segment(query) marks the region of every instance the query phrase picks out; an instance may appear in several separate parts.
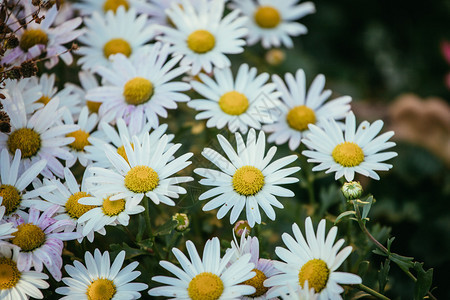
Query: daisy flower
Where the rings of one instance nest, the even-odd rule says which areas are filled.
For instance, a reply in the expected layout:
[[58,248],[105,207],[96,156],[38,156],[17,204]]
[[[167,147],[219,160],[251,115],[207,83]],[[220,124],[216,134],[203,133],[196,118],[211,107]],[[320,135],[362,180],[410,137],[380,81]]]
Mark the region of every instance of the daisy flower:
[[13,227],[13,224],[4,220],[4,219],[6,208],[5,206],[1,205],[3,200],[0,196],[0,245],[3,240],[8,239],[12,237],[11,233],[12,233],[18,230],[17,229]]
[[166,13],[175,26],[175,28],[164,26],[156,27],[164,34],[159,39],[172,45],[171,50],[176,55],[184,56],[180,63],[183,66],[192,66],[191,72],[194,75],[198,74],[202,68],[207,74],[212,71],[213,65],[219,68],[229,67],[232,64],[225,54],[237,54],[243,52],[245,43],[243,38],[247,33],[247,29],[243,26],[246,21],[246,17],[239,17],[239,10],[233,11],[223,18],[224,8],[224,0],[213,0],[211,1],[203,0],[197,5],[193,5],[189,0],[182,0],[178,3],[172,3],[170,9],[166,10]]
[[17,229],[12,235],[11,243],[20,248],[17,260],[17,266],[20,271],[29,271],[33,266],[36,271],[41,272],[44,265],[56,281],[61,281],[62,273],[61,275],[63,241],[72,240],[78,238],[78,234],[74,232],[61,232],[63,228],[72,223],[67,220],[61,220],[57,221],[52,217],[58,209],[59,205],[54,205],[40,215],[40,211],[33,207],[30,208],[29,215],[25,218],[21,217],[12,221]]
[[[166,10],[170,8],[173,3],[182,6],[181,0],[149,0],[149,3],[144,7],[142,7],[142,13],[149,15],[149,22],[152,24],[156,24],[168,26],[174,26],[174,24],[171,20],[166,13]],[[201,5],[203,0],[188,0],[195,8],[199,8],[199,5]],[[208,0],[206,1],[212,1]]]
[[[82,166],[86,167],[90,162],[90,161],[86,152],[86,146],[90,145],[90,141],[89,141],[91,137],[99,136],[101,132],[91,132],[96,128],[98,121],[98,117],[96,113],[89,114],[89,110],[86,105],[81,111],[78,120],[77,124],[80,129],[70,133],[66,136],[75,138],[74,142],[73,142],[68,145],[73,158],[66,161],[66,167],[72,167],[76,162],[78,160]],[[72,115],[67,109],[63,116],[64,124],[75,124]]]
[[240,243],[238,243],[233,231],[234,240],[231,243],[231,249],[227,249],[227,251],[234,251],[235,254],[230,261],[231,264],[239,260],[244,254],[251,253],[250,263],[251,261],[255,266],[252,271],[256,273],[254,277],[242,283],[255,287],[256,292],[246,297],[242,297],[243,300],[258,300],[277,299],[275,298],[268,298],[267,295],[268,288],[263,285],[263,284],[266,279],[279,273],[279,272],[273,265],[272,261],[267,259],[259,258],[259,242],[257,237],[246,237],[245,231],[241,236]]
[[292,36],[297,36],[307,33],[307,28],[302,24],[295,21],[307,15],[315,12],[315,5],[311,2],[306,2],[298,4],[299,0],[287,0],[283,1],[273,0],[233,0],[229,7],[241,10],[244,15],[248,17],[246,26],[249,30],[247,41],[248,45],[253,45],[261,41],[263,48],[279,47],[283,45],[289,48],[293,48]]
[[190,89],[190,85],[184,82],[171,81],[185,72],[188,67],[174,67],[181,57],[174,58],[167,61],[169,54],[169,46],[157,43],[136,54],[131,60],[121,54],[115,55],[112,59],[112,68],[98,67],[97,72],[107,84],[89,91],[85,97],[89,100],[102,103],[99,111],[100,117],[109,120],[123,117],[132,132],[140,131],[146,122],[151,123],[154,129],[159,125],[158,115],[165,118],[168,116],[166,109],[177,109],[177,102],[185,102],[189,100],[189,96],[181,93]]
[[109,56],[114,54],[121,53],[127,57],[132,57],[148,42],[153,38],[153,28],[146,26],[147,20],[146,15],[137,16],[136,11],[131,8],[127,11],[121,5],[115,13],[112,11],[108,11],[105,16],[95,12],[91,16],[84,19],[87,31],[87,33],[77,39],[83,44],[76,53],[82,56],[77,63],[84,69],[93,69],[99,66],[110,66]]
[[9,103],[13,102],[15,98],[20,97],[23,99],[25,105],[26,115],[31,114],[35,111],[43,106],[44,104],[39,102],[42,96],[41,88],[37,85],[33,84],[32,78],[23,78],[18,80],[6,79],[4,82],[4,88],[1,92],[5,97],[5,99],[0,99],[0,101],[5,107]]
[[270,163],[276,152],[277,148],[273,145],[265,156],[265,135],[261,130],[257,138],[254,129],[249,130],[246,145],[241,135],[236,132],[237,153],[229,142],[221,135],[217,135],[220,144],[228,159],[210,148],[206,148],[202,151],[202,155],[216,165],[221,170],[198,168],[193,171],[197,174],[204,177],[199,183],[206,186],[215,186],[199,196],[199,200],[214,198],[203,207],[204,212],[220,207],[217,214],[217,218],[222,219],[231,209],[230,224],[235,223],[245,206],[246,216],[250,226],[261,223],[259,205],[271,220],[275,220],[275,212],[272,206],[284,208],[275,196],[286,197],[295,197],[293,192],[278,185],[298,182],[298,178],[288,176],[299,171],[301,167],[282,168],[296,160],[296,155],[287,156]]
[[23,164],[26,169],[39,160],[44,159],[47,161],[47,165],[41,172],[43,176],[50,178],[54,176],[63,177],[63,166],[58,159],[65,161],[71,159],[72,155],[64,146],[74,142],[75,138],[66,136],[66,135],[79,129],[78,125],[60,125],[60,119],[66,107],[58,108],[59,104],[59,99],[55,98],[50,101],[41,109],[35,112],[28,118],[22,97],[18,95],[13,103],[5,106],[5,110],[10,117],[11,121],[11,132],[7,134],[0,132],[0,149],[7,149],[13,154],[17,149],[21,150]]
[[181,144],[176,144],[167,149],[168,138],[165,134],[156,144],[150,144],[150,138],[147,132],[140,141],[137,136],[133,136],[132,145],[125,137],[123,143],[128,162],[111,146],[105,144],[105,153],[113,167],[109,169],[98,167],[90,167],[88,170],[94,175],[86,179],[91,185],[90,190],[98,195],[108,196],[112,194],[110,200],[124,199],[138,205],[145,195],[156,204],[163,203],[174,206],[175,202],[170,198],[178,198],[180,194],[185,194],[186,190],[177,184],[192,181],[192,177],[186,176],[170,177],[174,174],[185,168],[192,163],[188,160],[192,155],[192,153],[187,153],[169,162],[172,156],[181,146]]
[[261,129],[261,123],[272,123],[275,119],[274,108],[278,106],[280,93],[276,91],[274,83],[267,83],[269,76],[266,72],[258,75],[255,67],[251,68],[246,64],[242,64],[239,68],[235,81],[230,68],[220,69],[215,68],[214,72],[215,80],[204,74],[199,75],[202,82],[196,81],[191,82],[192,87],[205,98],[192,100],[188,102],[188,106],[202,112],[196,115],[196,119],[208,119],[206,124],[208,128],[215,127],[222,129],[226,124],[231,132],[235,132],[239,130],[243,133],[247,133],[248,127],[252,127],[256,129]]
[[50,191],[54,188],[50,187],[29,191],[26,190],[27,186],[32,182],[45,167],[47,163],[45,160],[41,160],[37,161],[25,169],[21,168],[21,151],[17,149],[12,161],[7,149],[2,149],[0,156],[0,200],[2,203],[2,207],[4,210],[4,215],[9,216],[15,213],[23,215],[21,209],[25,207],[26,202]]
[[308,162],[320,163],[311,170],[316,171],[321,171],[326,170],[326,173],[335,172],[335,178],[336,180],[344,176],[347,181],[353,181],[355,172],[374,179],[379,180],[380,178],[375,171],[387,171],[393,166],[383,162],[397,156],[396,152],[378,152],[395,146],[395,142],[386,142],[394,135],[393,131],[386,132],[375,138],[375,136],[381,131],[384,121],[378,120],[371,124],[366,121],[362,122],[356,131],[356,123],[354,114],[351,112],[346,115],[344,134],[339,126],[333,119],[329,121],[324,120],[322,123],[323,129],[310,123],[309,128],[310,132],[302,141],[310,150],[303,151],[302,154],[309,157]]
[[86,15],[90,15],[94,12],[101,14],[105,14],[109,12],[116,13],[119,7],[123,6],[125,10],[134,9],[139,13],[144,13],[154,7],[145,0],[103,0],[99,1],[85,0],[80,0],[82,1],[73,4],[74,8],[79,11],[80,15],[84,16]]
[[85,253],[85,266],[80,262],[75,260],[73,265],[66,265],[65,269],[70,277],[65,277],[61,280],[68,286],[59,287],[55,290],[59,295],[66,295],[60,299],[70,300],[71,299],[75,300],[82,299],[137,299],[141,297],[140,292],[148,287],[146,284],[133,282],[142,272],[133,270],[140,264],[135,261],[121,269],[125,258],[125,251],[121,251],[115,258],[111,266],[109,251],[105,251],[102,255],[98,249],[95,249],[94,256],[88,252]]
[[10,300],[27,299],[31,297],[38,299],[43,299],[43,295],[40,289],[45,289],[49,288],[49,284],[45,280],[49,278],[46,274],[35,271],[19,271],[17,262],[19,253],[19,249],[16,247],[1,246],[0,249],[0,268],[2,276],[2,280],[0,286],[0,298],[6,300]]
[[56,3],[47,11],[41,10],[38,15],[41,17],[45,15],[43,21],[39,23],[32,21],[32,16],[36,9],[31,3],[31,0],[20,1],[24,6],[24,13],[26,26],[22,26],[13,14],[11,14],[7,25],[10,29],[19,38],[19,46],[6,52],[4,57],[1,63],[8,64],[19,64],[25,61],[36,57],[45,52],[45,58],[49,58],[44,65],[48,68],[51,68],[57,64],[60,58],[68,65],[72,64],[73,58],[71,52],[63,45],[72,41],[84,33],[84,29],[74,30],[82,23],[82,19],[78,17],[67,21],[58,26],[52,26],[55,20],[58,12]]
[[78,73],[78,77],[81,85],[81,87],[75,84],[69,82],[65,83],[65,87],[68,87],[72,88],[73,92],[78,95],[79,99],[81,99],[81,106],[87,106],[90,113],[94,113],[98,114],[99,109],[101,102],[96,102],[90,101],[86,99],[86,95],[88,90],[93,89],[99,87],[98,81],[94,74],[90,71],[87,70],[83,70]]
[[289,141],[289,147],[292,151],[298,148],[302,139],[308,132],[308,125],[313,124],[322,127],[320,122],[322,118],[333,119],[342,119],[350,109],[351,96],[343,96],[329,101],[325,103],[332,93],[330,90],[323,90],[325,85],[325,77],[321,74],[316,76],[307,93],[305,85],[305,74],[303,70],[299,68],[294,76],[290,73],[285,73],[285,78],[286,86],[282,79],[277,75],[272,75],[272,80],[276,84],[277,90],[281,92],[282,105],[277,106],[280,112],[278,121],[273,124],[263,126],[263,130],[267,132],[274,132],[268,136],[268,142],[274,142],[278,145],[283,144]]
[[[117,153],[121,155],[128,162],[122,140],[125,138],[131,140],[133,135],[137,135],[138,139],[142,140],[144,135],[149,134],[150,144],[154,146],[166,132],[168,125],[166,124],[162,124],[155,129],[151,130],[152,125],[147,122],[139,132],[130,132],[130,129],[122,118],[116,119],[116,125],[117,129],[113,127],[105,122],[101,122],[99,127],[103,136],[102,138],[96,138],[94,137],[89,139],[90,144],[85,147],[87,157],[91,160],[95,166],[106,168],[113,167],[109,160],[104,154],[105,144],[111,144],[117,149]],[[173,145],[171,142],[174,136],[173,134],[167,135],[169,143],[168,142],[167,148]],[[151,148],[151,152],[156,149]]]
[[340,294],[345,290],[338,284],[359,284],[362,282],[359,276],[349,273],[336,271],[337,269],[350,254],[352,250],[351,246],[346,247],[340,251],[339,250],[345,242],[341,239],[334,243],[337,233],[337,227],[332,227],[325,238],[325,219],[321,220],[318,226],[317,235],[315,234],[312,222],[309,216],[305,221],[306,240],[300,230],[297,224],[293,223],[292,228],[295,238],[284,232],[282,238],[288,249],[277,247],[274,252],[285,262],[274,261],[274,266],[283,273],[272,277],[266,280],[264,285],[271,288],[268,293],[269,296],[273,297],[288,293],[288,285],[306,287],[305,282],[308,281],[309,285],[319,295],[318,299],[340,299]]
[[289,286],[289,292],[281,295],[281,299],[286,300],[318,300],[319,294],[315,293],[314,288],[309,288],[309,285],[307,280],[303,283],[303,287],[299,285],[295,288],[290,285]]
[[191,241],[186,241],[186,247],[190,257],[190,261],[178,248],[173,248],[172,251],[183,269],[182,269],[167,261],[160,261],[160,265],[177,277],[157,276],[152,277],[152,280],[168,285],[150,289],[148,293],[152,296],[164,296],[177,299],[187,299],[198,300],[209,299],[213,300],[240,299],[241,296],[251,294],[255,292],[255,288],[248,285],[242,285],[243,282],[255,276],[255,273],[251,270],[255,267],[250,261],[250,254],[243,255],[240,260],[226,267],[231,258],[234,254],[234,251],[228,251],[221,259],[220,254],[220,243],[218,237],[214,238],[206,242],[203,253],[203,259],[201,259],[194,245]]

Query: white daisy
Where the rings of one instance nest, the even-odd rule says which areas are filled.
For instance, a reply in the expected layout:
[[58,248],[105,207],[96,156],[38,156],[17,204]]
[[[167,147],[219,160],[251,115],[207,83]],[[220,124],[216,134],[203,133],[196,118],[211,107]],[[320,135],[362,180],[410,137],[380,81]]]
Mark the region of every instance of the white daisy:
[[108,196],[112,194],[110,200],[124,199],[138,205],[145,195],[152,200],[155,204],[164,203],[168,205],[174,206],[175,202],[170,198],[178,198],[180,194],[185,194],[186,190],[177,184],[192,181],[192,177],[186,176],[170,177],[185,168],[192,163],[188,160],[192,155],[192,153],[187,153],[169,162],[172,156],[181,146],[181,144],[176,144],[167,149],[168,138],[165,134],[156,144],[150,144],[150,138],[148,133],[143,136],[141,141],[134,135],[131,144],[125,137],[123,143],[128,162],[111,146],[105,144],[105,154],[108,158],[114,167],[110,169],[106,169],[98,167],[90,167],[88,170],[94,175],[85,180],[92,184],[91,191],[99,195]]
[[212,71],[213,65],[219,68],[229,67],[232,64],[225,54],[237,54],[243,52],[243,47],[246,42],[242,39],[247,33],[247,29],[243,26],[246,21],[246,17],[239,17],[239,10],[233,11],[223,18],[224,8],[224,0],[211,0],[213,1],[202,0],[199,5],[193,5],[189,0],[182,0],[178,3],[172,3],[170,9],[166,10],[166,13],[174,24],[176,28],[165,26],[156,27],[164,34],[158,39],[172,44],[171,50],[176,55],[184,55],[180,63],[183,66],[187,65],[192,67],[191,72],[195,75],[199,73],[202,68],[207,74]]
[[23,216],[23,212],[20,210],[24,208],[27,201],[35,198],[52,190],[53,188],[49,187],[27,191],[26,189],[31,182],[36,179],[38,175],[45,167],[47,163],[45,160],[41,160],[37,161],[25,169],[21,167],[21,151],[17,149],[12,161],[7,149],[2,149],[0,156],[0,200],[4,209],[4,215],[9,216],[15,213]]
[[325,219],[321,220],[318,226],[317,235],[315,234],[312,222],[309,216],[305,221],[305,239],[300,230],[297,224],[293,223],[292,228],[295,238],[284,232],[282,238],[288,249],[277,247],[275,252],[284,262],[273,261],[275,268],[279,269],[283,274],[276,275],[266,280],[264,285],[271,288],[268,293],[269,296],[273,297],[289,293],[288,285],[297,286],[299,285],[305,288],[305,281],[308,281],[309,285],[319,295],[318,299],[341,299],[340,294],[345,290],[338,284],[359,284],[362,282],[360,277],[351,273],[339,272],[336,270],[350,254],[352,250],[351,246],[346,247],[340,251],[339,250],[345,242],[343,238],[334,243],[337,233],[337,227],[332,227],[325,238]]
[[0,299],[7,300],[27,299],[31,297],[38,299],[43,299],[43,295],[40,289],[45,289],[49,288],[49,284],[45,280],[49,278],[46,274],[35,271],[19,271],[17,261],[19,253],[19,249],[16,247],[1,246],[0,249],[0,268],[2,276],[2,279],[0,287]]
[[[170,8],[173,3],[182,6],[181,0],[149,0],[149,3],[145,6],[141,7],[143,13],[147,14],[149,17],[149,23],[170,26],[174,26],[174,23],[170,19],[170,17],[166,14],[166,10]],[[197,8],[202,4],[202,0],[189,0],[192,5]],[[206,1],[212,1],[208,0]]]
[[82,1],[73,4],[74,8],[79,11],[80,15],[84,16],[93,14],[95,12],[101,14],[105,14],[109,11],[115,13],[120,6],[122,6],[127,10],[131,8],[135,9],[139,13],[145,13],[154,7],[145,0],[102,0],[98,1],[86,0],[80,0]]
[[[86,152],[86,146],[90,145],[89,138],[94,137],[101,135],[101,132],[93,132],[97,125],[98,121],[98,117],[96,113],[89,114],[89,110],[86,105],[81,111],[78,120],[77,125],[81,128],[66,135],[69,137],[74,137],[75,141],[68,145],[73,156],[73,158],[66,161],[66,167],[72,167],[76,163],[77,159],[81,165],[85,167],[90,163],[90,161]],[[72,115],[67,109],[63,116],[64,124],[75,124]]]
[[90,101],[86,99],[86,95],[88,90],[96,88],[99,86],[97,79],[94,74],[90,71],[86,70],[81,70],[78,74],[79,81],[82,86],[79,86],[70,82],[65,82],[65,87],[70,87],[78,96],[81,101],[81,106],[87,106],[90,113],[94,113],[98,114],[99,109],[101,102],[96,102]]
[[30,114],[43,106],[44,104],[39,102],[42,96],[42,92],[40,86],[33,84],[32,78],[23,78],[18,80],[6,79],[4,82],[4,88],[1,92],[5,97],[5,99],[0,99],[0,101],[3,105],[7,105],[8,101],[10,103],[16,101],[13,99],[17,97],[18,93],[23,100],[25,105],[26,114]]
[[333,119],[342,119],[350,109],[351,96],[343,96],[332,100],[325,103],[332,93],[330,90],[323,90],[325,83],[325,77],[321,74],[316,76],[307,93],[305,85],[305,74],[303,70],[299,68],[294,76],[290,73],[285,73],[285,78],[286,86],[282,79],[277,75],[273,75],[272,78],[278,89],[282,94],[281,98],[283,102],[278,108],[280,113],[278,121],[273,124],[263,126],[263,130],[267,132],[274,132],[268,136],[268,142],[274,142],[278,145],[283,144],[289,141],[289,147],[292,151],[298,148],[302,139],[308,132],[308,125],[313,124],[322,127],[320,122],[322,118]]
[[228,159],[210,148],[206,148],[202,151],[202,155],[216,165],[220,170],[197,168],[194,172],[204,177],[199,183],[207,186],[216,186],[199,196],[199,200],[214,198],[203,207],[204,212],[220,207],[217,214],[217,218],[222,219],[231,209],[230,223],[235,223],[242,211],[246,206],[246,216],[250,226],[261,223],[259,205],[271,220],[275,220],[275,212],[272,205],[283,209],[283,205],[274,196],[287,197],[295,197],[293,192],[278,185],[298,182],[298,178],[288,176],[300,170],[299,166],[281,169],[296,160],[296,155],[287,156],[270,163],[276,152],[277,148],[273,145],[265,156],[265,137],[264,132],[260,132],[257,139],[255,129],[249,129],[246,145],[241,135],[236,132],[237,153],[226,139],[221,135],[217,136],[220,144]]
[[95,249],[94,256],[88,252],[85,253],[85,266],[80,262],[75,260],[73,265],[66,265],[65,269],[70,277],[65,277],[61,280],[68,286],[59,287],[55,290],[58,294],[66,296],[60,298],[65,300],[94,299],[137,299],[141,297],[140,292],[148,287],[146,284],[133,282],[142,272],[133,270],[140,264],[135,261],[121,269],[125,258],[125,251],[121,251],[115,258],[111,266],[109,251],[104,251],[103,256],[98,249]]
[[273,0],[234,0],[229,6],[234,9],[240,9],[244,15],[249,17],[246,24],[249,30],[247,41],[248,45],[253,45],[261,41],[264,48],[276,47],[280,47],[282,44],[287,47],[292,48],[293,44],[291,37],[307,33],[307,28],[302,24],[295,21],[307,15],[315,12],[315,5],[311,2],[306,2],[298,4],[299,0],[287,0],[283,1]]
[[255,67],[251,68],[246,64],[242,64],[239,68],[235,81],[230,68],[218,69],[214,69],[215,80],[204,74],[198,75],[203,82],[195,81],[191,82],[192,87],[205,98],[192,100],[188,102],[188,106],[202,112],[196,115],[196,119],[209,119],[206,123],[207,127],[216,127],[221,130],[226,124],[231,132],[240,131],[245,134],[250,126],[256,129],[261,129],[261,123],[272,123],[276,118],[275,107],[279,106],[280,102],[278,98],[281,94],[275,90],[275,85],[272,83],[267,83],[269,76],[266,72],[258,75]]
[[17,149],[21,149],[22,161],[26,169],[39,160],[44,159],[47,161],[47,165],[41,172],[42,175],[50,178],[54,176],[63,177],[63,165],[58,159],[65,161],[72,158],[72,154],[64,147],[76,140],[72,137],[66,137],[66,135],[80,128],[76,125],[60,125],[60,119],[66,107],[58,108],[59,104],[59,99],[55,98],[50,101],[41,109],[35,112],[28,119],[23,99],[19,93],[14,99],[15,101],[5,106],[5,110],[11,118],[11,133],[7,134],[0,132],[0,149],[7,149],[13,154]]
[[14,227],[12,223],[8,222],[4,219],[6,208],[5,206],[1,205],[3,200],[1,196],[0,199],[0,245],[3,240],[8,239],[12,237],[11,233],[12,233],[18,230]]
[[302,141],[310,150],[303,151],[302,154],[309,157],[308,162],[320,163],[311,170],[316,171],[321,171],[326,170],[326,173],[336,172],[335,177],[336,180],[344,176],[347,181],[353,181],[355,172],[374,179],[379,180],[380,176],[374,171],[387,171],[393,166],[383,162],[397,156],[396,152],[378,152],[395,146],[395,142],[386,142],[394,135],[393,131],[386,132],[375,138],[375,136],[381,131],[384,121],[378,120],[371,124],[366,121],[362,122],[356,131],[355,117],[352,111],[346,115],[344,134],[339,126],[333,119],[329,121],[326,120],[322,121],[323,130],[316,125],[310,124],[309,127],[310,132]]
[[281,294],[281,299],[286,300],[318,300],[319,294],[315,293],[314,288],[309,288],[309,285],[307,280],[304,281],[303,287],[300,285],[296,286],[295,288],[291,285],[289,285],[289,292],[284,294]]
[[62,250],[64,246],[63,241],[73,240],[80,236],[74,232],[61,232],[61,230],[72,223],[67,220],[61,220],[57,221],[52,217],[58,209],[59,205],[54,205],[41,214],[35,207],[31,207],[26,218],[12,219],[17,231],[12,234],[11,243],[21,248],[17,260],[17,266],[20,271],[27,271],[34,267],[35,271],[42,272],[43,264],[56,281],[60,281],[62,276],[61,272],[62,262]]
[[186,102],[190,97],[180,92],[190,90],[189,84],[172,80],[185,72],[188,67],[174,67],[181,57],[171,59],[167,61],[169,54],[167,44],[156,43],[137,54],[130,59],[121,54],[113,56],[111,69],[104,67],[98,67],[97,72],[107,84],[87,92],[86,99],[102,103],[99,112],[101,118],[109,120],[122,117],[130,127],[131,132],[139,132],[147,121],[151,124],[154,129],[159,125],[158,115],[165,118],[168,116],[166,109],[177,109],[177,102]]
[[214,238],[206,242],[203,253],[203,259],[201,259],[194,245],[191,241],[186,241],[186,247],[190,257],[190,261],[177,247],[171,250],[184,270],[167,261],[160,261],[160,265],[177,277],[157,276],[152,277],[152,280],[168,285],[150,289],[148,293],[152,296],[164,296],[177,299],[187,299],[198,300],[209,299],[213,300],[238,299],[242,296],[251,294],[255,292],[255,288],[241,283],[255,276],[253,263],[249,262],[250,258],[250,254],[243,255],[240,260],[227,267],[226,267],[231,258],[234,254],[234,251],[228,251],[221,259],[220,254],[220,243],[218,237]]
[[133,8],[125,11],[124,7],[120,6],[115,14],[111,10],[104,15],[94,12],[91,17],[87,17],[83,20],[87,29],[87,33],[77,39],[83,44],[76,53],[82,56],[77,63],[84,69],[93,69],[99,66],[110,66],[109,56],[114,54],[121,53],[128,57],[132,57],[150,41],[153,37],[153,28],[146,26],[147,21],[147,17],[144,15],[137,16],[136,12]]
[[8,64],[19,64],[26,60],[34,58],[45,52],[45,57],[49,59],[45,63],[46,68],[51,68],[57,64],[60,58],[68,65],[72,64],[73,58],[71,52],[63,45],[67,43],[71,42],[84,33],[84,29],[74,30],[81,24],[82,19],[78,17],[67,21],[60,25],[52,27],[58,12],[56,3],[47,11],[42,10],[38,13],[40,17],[45,16],[42,22],[39,23],[32,21],[32,16],[36,9],[31,3],[31,0],[26,0],[21,2],[24,6],[25,26],[17,20],[13,13],[10,16],[7,25],[17,36],[19,40],[19,46],[6,52],[2,62]]

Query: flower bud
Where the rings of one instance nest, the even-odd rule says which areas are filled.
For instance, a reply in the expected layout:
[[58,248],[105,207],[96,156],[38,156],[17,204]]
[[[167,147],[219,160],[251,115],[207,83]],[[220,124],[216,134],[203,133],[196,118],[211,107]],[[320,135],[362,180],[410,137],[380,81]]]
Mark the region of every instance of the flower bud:
[[352,200],[357,199],[362,196],[363,189],[360,183],[356,181],[351,181],[353,182],[347,182],[342,186],[341,190],[343,194],[347,200]]
[[172,216],[172,220],[173,220],[177,221],[177,225],[175,228],[177,231],[182,232],[186,230],[189,226],[189,219],[187,215],[183,213],[176,213],[176,214]]
[[268,64],[272,65],[273,66],[277,66],[281,64],[285,59],[285,54],[283,50],[277,49],[271,49],[266,53],[265,58]]
[[247,221],[241,220],[236,222],[233,229],[237,237],[241,237],[245,229],[246,231],[246,236],[248,236],[250,234],[251,228],[248,223]]

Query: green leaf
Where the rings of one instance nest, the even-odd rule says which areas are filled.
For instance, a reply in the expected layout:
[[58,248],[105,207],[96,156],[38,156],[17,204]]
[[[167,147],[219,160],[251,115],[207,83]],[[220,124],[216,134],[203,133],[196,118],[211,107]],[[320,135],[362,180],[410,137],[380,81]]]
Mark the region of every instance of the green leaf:
[[157,229],[154,234],[155,236],[160,235],[158,236],[170,234],[173,230],[174,230],[178,223],[176,220],[173,220],[171,219]]
[[343,218],[344,218],[348,216],[353,216],[357,213],[354,211],[346,211],[342,213],[336,218],[336,219],[334,223],[335,224],[336,224]]
[[414,269],[416,270],[417,274],[417,281],[414,288],[414,299],[417,300],[422,300],[430,289],[432,282],[433,274],[433,270],[432,268],[425,271],[423,268],[423,263],[414,262]]
[[147,239],[143,240],[137,243],[141,248],[143,250],[147,251],[152,248],[153,244],[153,240],[151,239]]
[[369,213],[374,200],[373,197],[374,196],[369,196],[365,202],[366,203],[363,207],[362,214],[361,212],[361,217],[364,221],[366,218],[368,221],[368,218],[367,218]]
[[146,255],[150,254],[146,251],[143,251],[143,250],[130,247],[128,244],[124,243],[121,244],[123,245],[115,244],[111,244],[110,247],[111,251],[115,251],[119,252],[123,250],[126,252],[125,259],[129,259],[142,255]]
[[386,259],[384,265],[382,262],[381,265],[380,269],[378,272],[378,278],[379,288],[379,292],[383,294],[387,283],[389,281],[388,274],[389,276],[390,266],[390,260],[388,259]]
[[366,273],[369,267],[370,263],[369,261],[365,260],[366,261],[361,261],[359,264],[358,268],[358,272],[357,272],[360,277],[363,277]]
[[389,257],[392,261],[398,265],[402,270],[407,271],[414,266],[413,260],[414,258],[413,257],[409,257],[403,256],[393,253],[391,253]]

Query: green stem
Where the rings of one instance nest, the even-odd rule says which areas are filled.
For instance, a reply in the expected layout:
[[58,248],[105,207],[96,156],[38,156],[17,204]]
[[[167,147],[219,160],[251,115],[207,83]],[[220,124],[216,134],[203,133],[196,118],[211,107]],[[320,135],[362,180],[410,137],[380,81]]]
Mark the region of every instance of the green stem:
[[354,286],[362,291],[363,291],[379,299],[388,300],[390,300],[391,299],[387,297],[372,289],[362,284],[358,284],[356,285],[352,285]]
[[146,226],[147,231],[149,238],[153,238],[152,228],[151,223],[149,207],[149,203],[148,205],[149,199],[146,197],[144,197],[143,202],[142,200],[145,209],[145,213],[144,215]]

